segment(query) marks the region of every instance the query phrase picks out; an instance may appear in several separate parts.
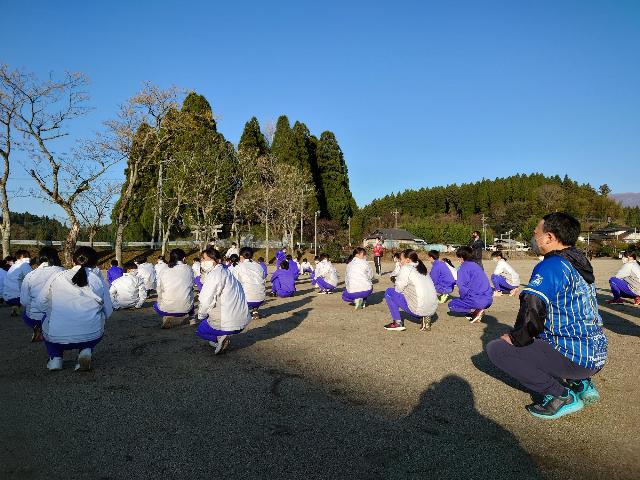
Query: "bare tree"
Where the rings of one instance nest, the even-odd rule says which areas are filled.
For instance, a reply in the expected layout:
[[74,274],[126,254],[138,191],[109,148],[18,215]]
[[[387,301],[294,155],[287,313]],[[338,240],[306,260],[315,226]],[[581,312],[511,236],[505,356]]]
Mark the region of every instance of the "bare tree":
[[119,159],[128,159],[128,166],[123,190],[120,197],[115,217],[116,230],[115,247],[116,259],[122,261],[122,245],[124,231],[130,220],[128,213],[135,187],[140,175],[156,161],[160,165],[157,189],[154,195],[156,204],[152,238],[153,243],[158,218],[162,218],[162,199],[161,192],[164,175],[163,169],[165,161],[162,156],[163,148],[171,138],[172,128],[165,128],[171,112],[177,110],[180,91],[174,86],[163,90],[147,81],[140,92],[121,105],[117,118],[106,123],[107,134],[103,142],[104,149],[113,157]]
[[121,189],[121,184],[113,182],[96,182],[91,188],[80,195],[74,206],[74,209],[81,220],[81,224],[87,230],[89,243],[93,247],[94,238],[100,226],[108,215],[114,203],[114,198]]
[[85,90],[88,84],[88,79],[84,74],[67,72],[61,80],[48,79],[40,80],[32,74],[21,74],[17,76],[7,76],[0,70],[1,80],[17,92],[20,108],[15,111],[15,128],[25,136],[24,148],[31,154],[31,165],[26,169],[35,182],[42,197],[61,207],[68,216],[70,227],[64,246],[64,255],[67,263],[71,263],[80,228],[80,223],[73,206],[80,195],[91,188],[92,184],[114,163],[109,157],[102,156],[91,141],[86,143],[81,148],[69,153],[59,153],[52,149],[53,141],[69,135],[68,126],[69,122],[86,114],[89,110],[87,104],[88,96]]
[[7,65],[0,65],[0,125],[2,125],[2,138],[0,141],[0,155],[3,161],[3,169],[0,178],[0,200],[2,212],[2,223],[0,226],[0,233],[2,236],[2,248],[4,257],[10,255],[11,225],[10,210],[7,189],[7,184],[10,173],[10,159],[13,143],[13,126],[17,111],[20,110],[23,98],[15,86],[20,84],[22,75],[18,72],[10,69]]
[[550,212],[560,207],[565,197],[564,192],[561,186],[553,184],[544,184],[537,189],[537,196],[540,203],[543,207],[545,212]]

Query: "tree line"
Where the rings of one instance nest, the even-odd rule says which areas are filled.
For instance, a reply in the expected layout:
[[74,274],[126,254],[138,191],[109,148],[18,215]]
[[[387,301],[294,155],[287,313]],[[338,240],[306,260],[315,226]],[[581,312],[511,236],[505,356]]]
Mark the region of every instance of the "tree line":
[[583,229],[590,230],[615,221],[633,227],[640,227],[640,208],[622,208],[619,203],[609,197],[610,189],[604,184],[597,190],[588,184],[581,184],[567,177],[551,176],[536,173],[516,175],[492,180],[485,179],[472,183],[425,188],[387,195],[372,202],[358,211],[351,222],[354,236],[359,237],[381,227],[387,228],[395,225],[394,210],[401,212],[397,223],[428,242],[467,243],[470,231],[482,228],[483,220],[488,232],[488,238],[511,231],[511,238],[529,239],[537,222],[544,214],[555,211],[566,211],[581,220]]

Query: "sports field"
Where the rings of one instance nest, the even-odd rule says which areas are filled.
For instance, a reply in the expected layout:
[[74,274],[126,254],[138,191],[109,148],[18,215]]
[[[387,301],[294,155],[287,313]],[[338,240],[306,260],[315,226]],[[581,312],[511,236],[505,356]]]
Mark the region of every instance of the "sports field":
[[[339,294],[317,296],[306,278],[294,298],[269,300],[262,310],[263,318],[252,323],[244,333],[235,337],[227,353],[214,357],[211,347],[194,336],[190,325],[162,331],[149,301],[143,310],[116,312],[107,323],[105,337],[94,353],[93,372],[73,372],[74,358],[68,353],[63,372],[47,372],[44,345],[29,343],[30,333],[19,319],[9,317],[9,308],[0,308],[0,479],[178,479],[252,478],[333,479],[467,478],[640,479],[640,377],[640,309],[630,305],[607,307],[608,278],[619,268],[618,260],[594,260],[601,309],[609,342],[609,362],[594,380],[603,398],[600,403],[551,423],[532,418],[523,408],[531,399],[527,393],[504,384],[482,350],[485,344],[507,330],[516,317],[518,299],[497,297],[481,324],[470,325],[464,318],[447,316],[446,304],[440,306],[431,332],[419,332],[419,325],[408,322],[406,332],[387,332],[381,327],[389,318],[382,292],[391,284],[386,274],[374,287],[374,294],[366,309],[357,312],[342,302]],[[532,259],[511,262],[525,280],[535,263]]]

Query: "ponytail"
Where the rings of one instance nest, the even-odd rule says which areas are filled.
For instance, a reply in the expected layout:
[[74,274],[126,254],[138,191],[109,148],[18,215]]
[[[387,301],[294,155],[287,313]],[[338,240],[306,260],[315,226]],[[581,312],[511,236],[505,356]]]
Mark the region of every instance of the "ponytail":
[[424,263],[420,260],[416,251],[412,249],[407,249],[402,252],[402,256],[411,260],[414,265],[415,263],[416,270],[422,275],[427,275],[428,270]]
[[455,268],[455,267],[452,262],[449,258],[445,258],[442,260],[450,266],[450,267]]
[[170,251],[170,260],[168,264],[169,268],[173,268],[179,262],[185,261],[184,260],[187,254],[181,249],[177,248]]
[[74,252],[73,259],[75,265],[81,266],[72,278],[72,283],[79,287],[84,287],[88,285],[88,278],[86,268],[94,268],[97,263],[97,253],[92,247],[80,247]]

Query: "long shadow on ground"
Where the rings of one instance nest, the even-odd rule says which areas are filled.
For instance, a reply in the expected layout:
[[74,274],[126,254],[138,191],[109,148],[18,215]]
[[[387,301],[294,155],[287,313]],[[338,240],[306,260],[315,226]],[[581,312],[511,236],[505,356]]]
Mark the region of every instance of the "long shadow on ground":
[[[604,328],[620,335],[635,336],[640,338],[640,325],[633,322],[615,313],[613,309],[619,309],[630,315],[638,316],[640,313],[640,308],[634,306],[630,303],[626,303],[622,305],[607,305],[605,302],[611,298],[610,294],[607,290],[608,295],[598,293],[597,297],[600,308],[599,310],[603,320]],[[606,305],[606,308],[606,309],[601,308]]]

